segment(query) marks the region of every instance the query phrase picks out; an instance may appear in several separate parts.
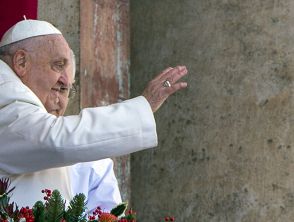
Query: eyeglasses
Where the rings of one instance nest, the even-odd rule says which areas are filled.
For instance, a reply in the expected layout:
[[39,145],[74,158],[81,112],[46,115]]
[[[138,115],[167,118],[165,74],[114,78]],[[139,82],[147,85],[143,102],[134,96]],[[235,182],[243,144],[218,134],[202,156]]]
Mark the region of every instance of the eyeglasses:
[[58,85],[60,86],[56,86],[53,88],[52,89],[60,93],[60,95],[62,95],[70,99],[74,97],[76,94],[78,90],[77,89],[77,85],[73,84],[69,86],[66,86],[62,84]]
[[69,99],[73,99],[77,93],[78,92],[78,88],[76,84],[75,83],[71,85],[73,86],[70,88],[68,97]]

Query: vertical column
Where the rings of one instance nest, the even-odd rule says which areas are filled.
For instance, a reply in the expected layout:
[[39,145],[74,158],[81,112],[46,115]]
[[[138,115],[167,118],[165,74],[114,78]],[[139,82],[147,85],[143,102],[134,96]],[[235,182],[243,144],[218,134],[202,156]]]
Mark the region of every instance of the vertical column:
[[[85,0],[80,2],[80,67],[81,108],[106,105],[120,101],[129,97],[129,19],[128,15],[129,7],[129,0],[123,0],[119,1],[115,0]],[[129,156],[115,158],[115,168],[117,177],[120,185],[123,200],[129,199],[129,178],[130,174],[129,161]]]
[[293,221],[294,191],[294,141],[293,112],[294,102],[293,98],[294,68],[294,0],[276,0],[254,1],[230,0],[217,1],[207,0],[183,0],[179,1],[163,0],[131,0],[131,73],[131,92],[139,93],[154,74],[166,67],[185,64],[190,72],[186,78],[189,88],[172,96],[156,114],[156,119],[159,142],[158,148],[138,153],[132,155],[132,205],[137,212],[137,219],[141,222],[158,221],[166,215],[174,215],[177,221],[202,221],[219,222],[236,221],[249,222],[256,221],[260,222]]

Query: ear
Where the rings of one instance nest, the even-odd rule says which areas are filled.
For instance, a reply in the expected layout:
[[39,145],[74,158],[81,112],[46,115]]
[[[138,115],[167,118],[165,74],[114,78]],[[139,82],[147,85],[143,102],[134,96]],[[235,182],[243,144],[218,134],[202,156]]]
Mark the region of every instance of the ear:
[[12,66],[15,72],[20,78],[24,77],[27,73],[29,66],[30,66],[29,61],[29,56],[26,51],[22,50],[17,50],[13,57],[12,64]]

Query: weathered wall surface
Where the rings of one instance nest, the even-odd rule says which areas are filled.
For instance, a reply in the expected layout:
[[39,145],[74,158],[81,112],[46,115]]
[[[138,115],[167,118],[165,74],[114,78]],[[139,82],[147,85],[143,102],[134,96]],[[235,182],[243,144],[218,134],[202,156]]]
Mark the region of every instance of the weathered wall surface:
[[294,25],[294,0],[268,0],[260,1],[238,0],[184,0],[180,1],[164,0],[131,0],[131,91],[134,96],[142,92],[145,85],[153,75],[168,66],[179,64],[186,64],[189,70],[189,75],[186,79],[189,83],[188,89],[173,96],[156,115],[159,138],[159,145],[158,149],[138,153],[132,156],[132,204],[137,211],[140,221],[160,221],[161,216],[170,215],[176,216],[176,221],[204,221],[261,222],[294,221],[294,130],[293,125]]
[[[82,108],[89,107],[107,105],[129,98],[129,0],[120,1],[114,0],[99,0],[95,1],[89,0],[84,0],[80,2],[80,15],[81,19],[80,26],[81,33],[80,36],[80,67],[81,73],[80,77],[81,105]],[[119,183],[123,201],[129,200],[130,188],[130,164],[129,155],[125,156],[114,158],[116,175]]]

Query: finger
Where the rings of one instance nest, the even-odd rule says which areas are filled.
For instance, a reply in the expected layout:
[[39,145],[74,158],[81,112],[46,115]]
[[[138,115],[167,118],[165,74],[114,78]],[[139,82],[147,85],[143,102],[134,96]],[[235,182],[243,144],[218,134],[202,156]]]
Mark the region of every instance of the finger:
[[168,72],[174,68],[171,67],[169,67],[164,70],[154,78],[155,81],[161,79],[162,77],[163,76]]
[[187,70],[185,66],[177,66],[177,67],[167,72],[163,75],[162,76],[160,80],[162,81],[160,82],[163,82],[167,80],[171,82],[169,83],[175,83],[181,78],[185,75],[187,74]]
[[167,96],[171,95],[179,90],[186,88],[188,86],[187,82],[179,82],[174,84],[170,87],[164,88],[166,89],[166,93],[169,95]]

